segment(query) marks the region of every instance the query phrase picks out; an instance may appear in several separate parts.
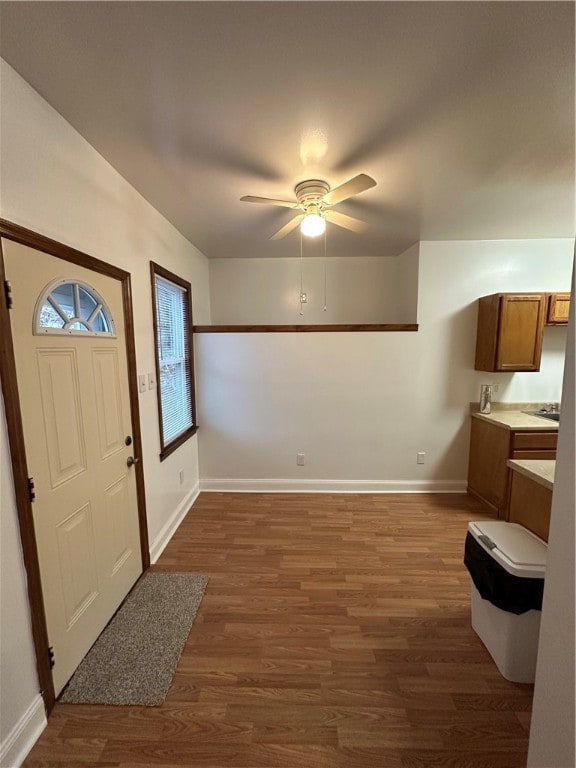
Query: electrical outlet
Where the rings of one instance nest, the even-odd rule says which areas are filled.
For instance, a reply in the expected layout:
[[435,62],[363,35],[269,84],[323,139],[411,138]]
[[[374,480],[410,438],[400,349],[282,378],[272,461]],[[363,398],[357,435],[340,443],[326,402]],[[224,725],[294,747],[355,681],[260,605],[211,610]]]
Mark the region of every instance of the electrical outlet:
[[303,292],[300,295],[300,303],[307,303],[308,299],[307,298],[307,294]]
[[499,385],[500,384],[496,383],[492,385],[492,391],[495,393],[499,391]]
[[425,452],[418,452],[417,455],[417,464],[424,464],[425,462]]
[[305,454],[303,453],[297,453],[297,459],[296,464],[299,466],[304,466],[305,464]]
[[141,393],[145,393],[147,389],[147,387],[146,374],[141,374],[138,376],[139,388],[139,392]]

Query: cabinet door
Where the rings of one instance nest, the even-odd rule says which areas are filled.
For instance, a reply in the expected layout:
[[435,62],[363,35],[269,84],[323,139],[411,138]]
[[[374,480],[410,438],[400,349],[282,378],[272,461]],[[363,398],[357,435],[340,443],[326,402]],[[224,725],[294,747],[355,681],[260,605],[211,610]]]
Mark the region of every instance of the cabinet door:
[[496,364],[496,371],[538,371],[540,367],[544,320],[545,316],[545,294],[506,294],[501,296],[499,337]]
[[558,293],[556,294],[550,294],[548,302],[548,309],[546,323],[552,325],[567,325],[569,317],[570,301],[571,296],[570,293]]

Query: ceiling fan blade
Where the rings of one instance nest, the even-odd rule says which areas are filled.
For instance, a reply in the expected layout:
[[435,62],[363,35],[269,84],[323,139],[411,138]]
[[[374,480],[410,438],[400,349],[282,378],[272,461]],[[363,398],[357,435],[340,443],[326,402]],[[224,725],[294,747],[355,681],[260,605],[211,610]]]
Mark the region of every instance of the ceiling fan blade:
[[328,222],[330,222],[339,226],[359,233],[365,231],[368,226],[365,222],[333,210],[325,211],[324,216]]
[[328,192],[323,198],[324,202],[329,205],[335,205],[376,185],[376,181],[365,174],[359,174],[348,181]]
[[297,208],[299,204],[295,201],[289,201],[274,199],[260,197],[254,196],[244,196],[240,198],[241,201],[257,203],[280,206],[292,208]]
[[277,240],[282,238],[287,235],[297,227],[304,217],[304,214],[299,214],[292,219],[285,225],[273,235],[268,239],[273,240]]

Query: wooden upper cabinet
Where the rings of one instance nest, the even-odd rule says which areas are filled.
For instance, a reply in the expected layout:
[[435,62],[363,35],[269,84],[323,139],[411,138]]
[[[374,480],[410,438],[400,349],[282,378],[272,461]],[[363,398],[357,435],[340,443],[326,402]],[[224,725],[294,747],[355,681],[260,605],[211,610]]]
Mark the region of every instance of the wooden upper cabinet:
[[547,325],[567,325],[569,317],[570,303],[571,293],[555,293],[548,295],[547,315],[546,322]]
[[546,318],[547,296],[543,293],[526,293],[522,294],[502,293],[483,297],[479,301],[476,352],[475,369],[487,371],[538,371],[540,367],[544,323]]

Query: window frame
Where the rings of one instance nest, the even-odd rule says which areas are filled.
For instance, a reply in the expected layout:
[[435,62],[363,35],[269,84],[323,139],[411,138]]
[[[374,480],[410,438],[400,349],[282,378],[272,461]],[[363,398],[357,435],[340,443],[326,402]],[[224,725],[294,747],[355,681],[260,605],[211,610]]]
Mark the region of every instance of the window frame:
[[[150,261],[155,359],[156,373],[156,384],[160,445],[160,462],[165,459],[197,432],[194,366],[193,322],[192,307],[192,293],[191,284],[187,281],[154,262]],[[192,420],[192,425],[170,441],[166,443],[164,438],[162,397],[160,386],[160,354],[158,334],[156,278],[160,278],[177,286],[183,291],[184,299],[183,305],[185,314],[184,323],[188,331],[187,336],[187,354],[185,361],[190,383],[190,401]]]

